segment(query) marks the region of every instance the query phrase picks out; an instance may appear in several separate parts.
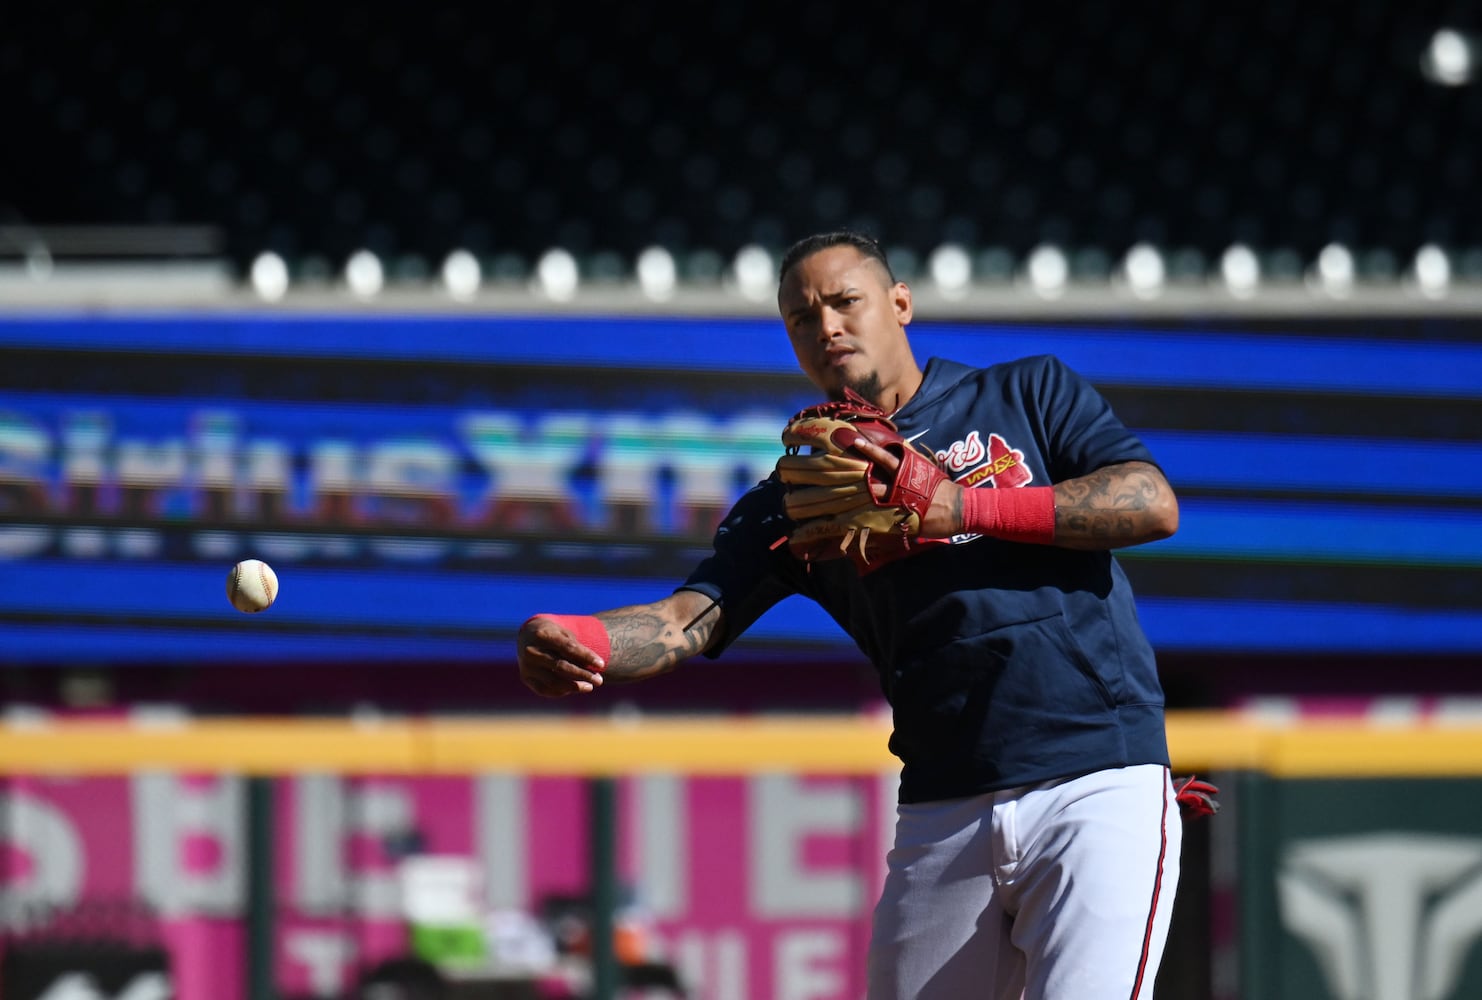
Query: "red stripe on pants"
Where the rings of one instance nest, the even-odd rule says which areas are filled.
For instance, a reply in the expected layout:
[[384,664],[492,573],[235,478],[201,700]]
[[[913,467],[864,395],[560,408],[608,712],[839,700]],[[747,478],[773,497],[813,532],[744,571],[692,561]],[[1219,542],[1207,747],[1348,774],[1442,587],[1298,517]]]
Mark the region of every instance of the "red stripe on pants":
[[1167,849],[1168,798],[1169,783],[1165,780],[1164,785],[1162,815],[1160,826],[1161,836],[1160,848],[1148,919],[1146,925],[1137,973],[1129,1000],[1138,1000],[1140,995],[1145,974],[1153,935],[1155,919],[1160,895]]

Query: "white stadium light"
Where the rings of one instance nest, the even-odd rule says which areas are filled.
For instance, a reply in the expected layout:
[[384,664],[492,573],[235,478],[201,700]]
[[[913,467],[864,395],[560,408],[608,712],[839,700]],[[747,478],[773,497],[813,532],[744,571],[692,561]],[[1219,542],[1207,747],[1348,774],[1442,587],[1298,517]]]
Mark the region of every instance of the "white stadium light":
[[1420,60],[1422,74],[1432,82],[1444,86],[1462,86],[1472,81],[1476,68],[1476,47],[1471,39],[1454,29],[1442,28],[1434,33]]
[[929,257],[928,269],[936,289],[945,297],[954,299],[963,297],[968,290],[972,275],[972,261],[965,248],[955,243],[947,243],[936,248]]
[[28,248],[25,257],[25,270],[29,279],[36,282],[44,282],[51,278],[54,271],[54,259],[47,247],[38,243]]
[[573,298],[577,290],[580,278],[577,263],[573,255],[567,250],[557,247],[547,251],[542,255],[537,263],[535,275],[537,286],[546,296],[556,301],[568,301]]
[[1161,291],[1166,275],[1166,266],[1160,252],[1148,243],[1138,243],[1131,247],[1123,260],[1122,275],[1130,291],[1139,298],[1154,298]]
[[1247,245],[1238,243],[1232,245],[1225,250],[1220,261],[1220,273],[1226,287],[1231,294],[1239,298],[1248,298],[1257,292],[1260,281],[1260,264],[1257,256]]
[[1449,256],[1441,247],[1428,243],[1417,251],[1412,267],[1412,273],[1417,289],[1428,298],[1441,298],[1447,294],[1452,276],[1452,269]]
[[1031,250],[1026,263],[1026,276],[1031,287],[1036,293],[1046,298],[1055,298],[1064,293],[1069,277],[1069,263],[1064,253],[1058,246],[1043,244]]
[[451,252],[444,261],[441,271],[442,282],[447,291],[453,298],[463,301],[471,300],[477,293],[482,281],[482,270],[478,259],[466,249],[458,249]]
[[741,248],[734,259],[732,273],[737,287],[744,297],[757,301],[765,301],[775,294],[776,269],[771,254],[764,248],[754,243]]
[[640,253],[635,264],[636,277],[642,291],[650,300],[663,301],[673,297],[677,284],[677,267],[673,256],[666,248],[659,246],[650,246]]
[[352,293],[363,298],[372,297],[379,293],[384,284],[384,268],[379,258],[372,252],[366,249],[361,249],[352,254],[346,264],[344,275],[346,283]]
[[271,251],[259,253],[252,263],[249,274],[251,285],[259,296],[266,301],[277,301],[283,298],[289,286],[289,274],[286,264],[281,256]]
[[1345,297],[1351,293],[1355,278],[1355,264],[1352,252],[1344,245],[1337,243],[1330,243],[1322,248],[1318,255],[1315,265],[1315,277],[1317,285],[1326,293],[1335,297]]

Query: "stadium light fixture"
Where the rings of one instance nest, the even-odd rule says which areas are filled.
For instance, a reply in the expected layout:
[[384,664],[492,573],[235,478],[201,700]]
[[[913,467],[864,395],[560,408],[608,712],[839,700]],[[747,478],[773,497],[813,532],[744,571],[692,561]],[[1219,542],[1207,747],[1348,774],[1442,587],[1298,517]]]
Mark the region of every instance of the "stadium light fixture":
[[25,255],[25,269],[28,278],[34,282],[44,282],[50,279],[54,273],[55,263],[52,255],[46,246],[38,242],[27,249]]
[[1330,243],[1322,248],[1315,261],[1312,277],[1319,288],[1331,296],[1340,298],[1348,296],[1353,290],[1356,269],[1353,254],[1347,247],[1339,243]]
[[1257,292],[1260,281],[1260,263],[1255,253],[1246,244],[1236,243],[1225,249],[1220,261],[1220,274],[1229,293],[1238,298],[1249,298]]
[[1475,75],[1477,59],[1476,46],[1473,40],[1463,33],[1451,28],[1442,28],[1434,32],[1420,59],[1421,72],[1429,81],[1442,86],[1461,86],[1471,82]]
[[1138,243],[1130,248],[1124,258],[1121,269],[1122,276],[1129,290],[1137,297],[1146,299],[1156,297],[1162,290],[1166,275],[1166,267],[1162,254],[1150,244]]
[[535,282],[538,289],[549,298],[556,301],[569,301],[575,296],[580,280],[578,265],[573,255],[563,248],[557,247],[548,250],[538,259],[535,272]]
[[638,283],[644,295],[653,301],[666,301],[674,295],[677,284],[677,265],[671,252],[662,246],[650,246],[641,252],[635,262],[635,272]]
[[259,254],[252,262],[249,273],[249,280],[254,290],[263,301],[275,302],[281,300],[286,293],[289,285],[289,273],[285,262],[281,256],[271,251],[266,251]]
[[746,298],[756,301],[765,301],[773,295],[776,272],[771,254],[764,248],[755,244],[749,244],[738,251],[732,265],[732,275],[738,289]]
[[1065,254],[1059,247],[1049,244],[1043,244],[1034,248],[1026,258],[1025,274],[1031,289],[1044,298],[1056,298],[1064,293],[1069,279],[1069,264]]
[[1452,268],[1449,256],[1442,248],[1434,244],[1428,244],[1421,247],[1416,253],[1411,270],[1415,286],[1424,297],[1435,299],[1444,297],[1448,292],[1452,275]]
[[449,295],[460,301],[467,301],[476,296],[482,281],[482,268],[477,258],[466,249],[457,249],[449,253],[442,266],[441,273],[442,282]]
[[384,268],[378,256],[368,249],[361,249],[352,254],[347,261],[344,273],[345,281],[351,292],[360,298],[370,298],[379,293],[384,285],[385,277]]
[[960,299],[967,293],[972,277],[972,261],[966,249],[957,243],[947,243],[935,248],[928,260],[928,270],[938,292],[948,299]]

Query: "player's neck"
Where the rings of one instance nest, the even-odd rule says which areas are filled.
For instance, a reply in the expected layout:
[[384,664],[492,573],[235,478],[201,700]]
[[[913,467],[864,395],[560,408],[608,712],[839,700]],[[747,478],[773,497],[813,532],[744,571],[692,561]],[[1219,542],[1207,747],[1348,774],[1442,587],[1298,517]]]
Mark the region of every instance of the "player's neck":
[[924,379],[923,373],[918,369],[913,369],[903,377],[883,389],[881,398],[874,401],[876,405],[891,415],[906,405],[919,390]]

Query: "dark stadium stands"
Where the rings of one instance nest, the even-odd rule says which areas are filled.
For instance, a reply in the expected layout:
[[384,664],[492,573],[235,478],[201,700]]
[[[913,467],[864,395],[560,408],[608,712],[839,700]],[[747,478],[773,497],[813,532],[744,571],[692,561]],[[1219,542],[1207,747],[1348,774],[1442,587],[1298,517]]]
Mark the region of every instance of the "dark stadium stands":
[[1095,276],[1139,240],[1166,249],[1172,270],[1199,273],[1237,240],[1288,263],[1309,260],[1331,240],[1353,247],[1360,270],[1390,275],[1428,242],[1465,254],[1482,245],[1482,201],[1474,190],[1482,160],[1482,86],[1439,87],[1420,72],[1423,52],[1437,28],[1482,28],[1476,6],[1456,0],[1161,5],[1156,10],[1111,3],[1049,4],[1015,0],[978,5],[698,4],[507,4],[375,8],[320,4],[249,4],[218,12],[177,4],[24,5],[7,11],[0,47],[7,152],[0,160],[0,224],[212,224],[241,263],[268,247],[293,260],[338,263],[359,246],[381,254],[395,274],[419,275],[457,246],[515,274],[551,245],[570,248],[588,269],[622,274],[645,245],[666,245],[697,275],[749,242],[775,249],[803,232],[847,223],[869,229],[900,250],[907,270],[945,240],[972,247],[989,270],[1046,241],[1068,248],[1076,272]]

